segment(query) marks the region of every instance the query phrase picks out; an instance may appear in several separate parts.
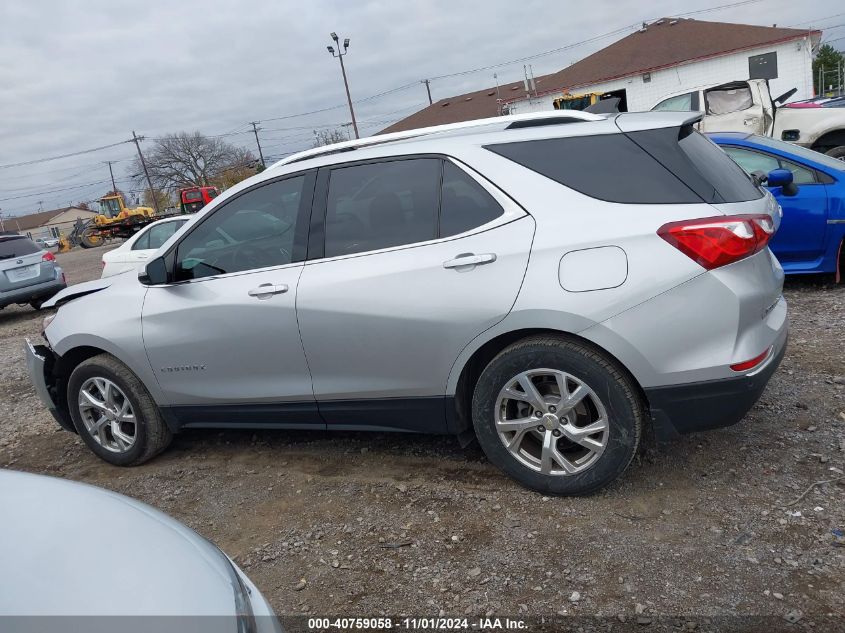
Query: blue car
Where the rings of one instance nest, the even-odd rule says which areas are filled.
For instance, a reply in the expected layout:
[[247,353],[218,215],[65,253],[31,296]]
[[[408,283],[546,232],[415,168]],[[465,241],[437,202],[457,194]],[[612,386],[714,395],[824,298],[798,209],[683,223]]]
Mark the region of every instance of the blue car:
[[779,229],[769,245],[783,267],[786,274],[833,273],[839,283],[845,257],[845,161],[792,144],[771,138],[751,134],[726,132],[707,135],[749,173],[761,179],[783,208],[783,218]]

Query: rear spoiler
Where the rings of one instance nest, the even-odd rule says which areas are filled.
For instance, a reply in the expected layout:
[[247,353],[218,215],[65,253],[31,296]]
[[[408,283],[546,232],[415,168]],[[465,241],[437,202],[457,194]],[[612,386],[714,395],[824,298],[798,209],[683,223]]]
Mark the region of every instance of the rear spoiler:
[[691,112],[657,112],[629,113],[620,113],[615,118],[615,123],[621,132],[630,132],[667,127],[681,127],[699,122],[703,117],[704,113],[699,111]]

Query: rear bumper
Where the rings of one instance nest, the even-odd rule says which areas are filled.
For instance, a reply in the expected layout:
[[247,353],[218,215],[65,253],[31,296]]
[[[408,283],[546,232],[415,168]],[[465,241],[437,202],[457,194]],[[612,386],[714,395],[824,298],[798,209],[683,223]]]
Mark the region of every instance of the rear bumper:
[[67,287],[63,278],[61,269],[57,269],[57,278],[46,282],[0,293],[0,307],[18,303],[28,303],[40,299],[45,299],[50,297]]
[[768,360],[760,368],[740,377],[644,389],[649,402],[655,433],[659,440],[669,440],[685,434],[729,426],[738,423],[758,400],[785,354],[787,343],[786,331],[776,344]]
[[66,412],[60,409],[56,404],[47,382],[47,372],[52,372],[53,354],[45,345],[35,345],[27,338],[25,342],[25,354],[28,370],[37,395],[41,401],[48,409],[51,414],[61,427],[66,430],[75,433],[76,429]]

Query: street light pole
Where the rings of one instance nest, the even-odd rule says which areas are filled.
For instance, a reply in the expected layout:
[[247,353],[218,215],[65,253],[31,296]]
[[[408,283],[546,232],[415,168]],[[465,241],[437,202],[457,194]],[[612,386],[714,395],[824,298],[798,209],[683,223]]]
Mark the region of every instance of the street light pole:
[[343,57],[348,54],[349,38],[345,38],[341,48],[339,38],[335,32],[331,32],[331,37],[337,45],[337,52],[333,46],[327,46],[327,49],[333,57],[337,57],[340,62],[351,118],[356,139],[360,138],[350,93]]

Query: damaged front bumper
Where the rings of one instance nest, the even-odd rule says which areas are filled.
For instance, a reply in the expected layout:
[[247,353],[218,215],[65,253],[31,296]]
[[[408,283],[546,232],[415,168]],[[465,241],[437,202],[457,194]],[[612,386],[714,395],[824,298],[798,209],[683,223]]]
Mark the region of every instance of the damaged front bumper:
[[54,394],[51,390],[50,385],[52,381],[48,382],[48,376],[52,376],[52,368],[54,361],[53,352],[47,347],[43,345],[35,345],[27,338],[25,342],[25,353],[28,369],[37,395],[63,429],[75,433],[76,429],[66,411],[59,408],[56,404]]

